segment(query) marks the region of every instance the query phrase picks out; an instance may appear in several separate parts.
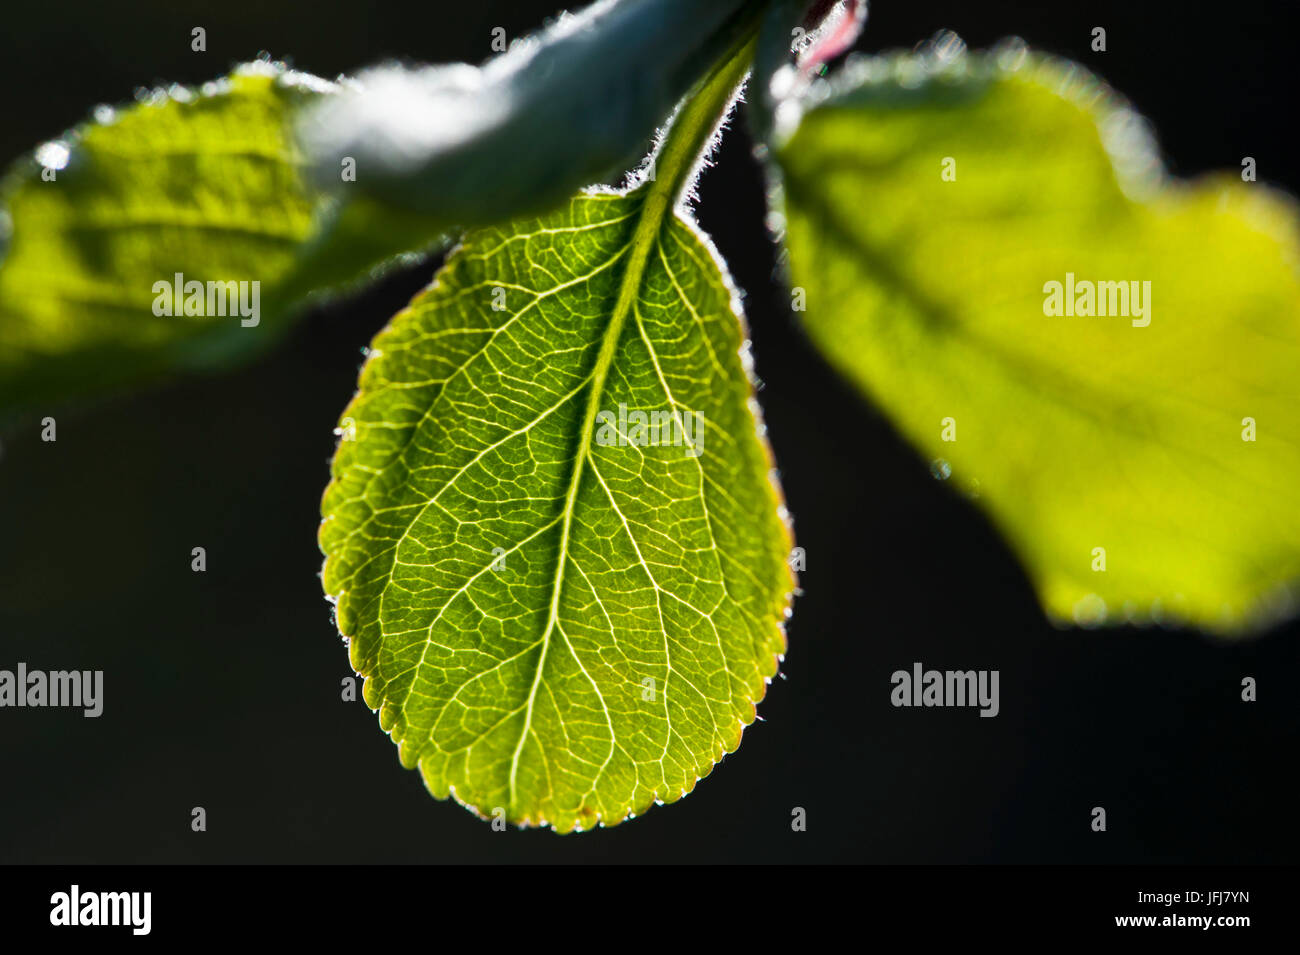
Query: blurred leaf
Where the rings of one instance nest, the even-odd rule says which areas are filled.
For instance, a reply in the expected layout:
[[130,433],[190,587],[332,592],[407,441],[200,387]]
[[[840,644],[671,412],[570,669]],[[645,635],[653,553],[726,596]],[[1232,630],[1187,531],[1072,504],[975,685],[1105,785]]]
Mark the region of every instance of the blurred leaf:
[[[1269,621],[1290,608],[1288,585],[1300,574],[1300,515],[1292,491],[1300,466],[1300,293],[1295,209],[1288,198],[1230,175],[1188,184],[1167,181],[1140,119],[1079,66],[1032,55],[1013,42],[990,54],[966,57],[955,37],[946,34],[925,53],[855,63],[832,88],[814,88],[801,121],[788,110],[780,151],[791,283],[806,294],[806,328],[824,354],[874,401],[933,464],[933,472],[980,502],[1017,550],[1051,615],[1081,624],[1168,619],[1231,633]],[[1080,282],[1139,282],[1127,316],[1105,291],[1107,317],[1047,314],[1052,281],[1066,285],[1067,275]]]
[[382,725],[437,798],[453,797],[479,814],[566,831],[609,825],[686,794],[740,738],[777,667],[793,576],[786,565],[790,541],[749,381],[738,297],[710,244],[671,206],[738,75],[688,105],[659,156],[659,178],[627,194],[585,194],[545,217],[472,231],[425,291],[376,338],[356,395],[340,422],[341,440],[322,507],[323,583]]
[[577,189],[621,175],[644,156],[652,135],[688,90],[738,38],[752,29],[764,6],[763,0],[604,0],[573,14],[564,14],[536,36],[510,39],[509,50],[476,68],[462,63],[410,69],[393,65],[364,71],[343,93],[304,115],[299,134],[321,183],[336,182],[345,156],[356,161],[357,188],[394,208],[419,211],[462,226],[490,224],[525,213],[539,213],[566,201]]
[[[132,383],[184,368],[213,367],[261,349],[284,333],[291,304],[313,289],[342,284],[396,253],[429,245],[438,236],[435,224],[416,216],[375,218],[364,203],[343,204],[325,199],[306,184],[289,133],[289,116],[304,102],[327,94],[333,84],[257,62],[197,93],[177,87],[119,112],[100,106],[96,118],[13,166],[0,195],[8,243],[0,260],[0,409]],[[258,316],[242,318],[227,304],[225,316],[156,315],[155,282],[174,282],[178,272],[185,281],[258,282]]]

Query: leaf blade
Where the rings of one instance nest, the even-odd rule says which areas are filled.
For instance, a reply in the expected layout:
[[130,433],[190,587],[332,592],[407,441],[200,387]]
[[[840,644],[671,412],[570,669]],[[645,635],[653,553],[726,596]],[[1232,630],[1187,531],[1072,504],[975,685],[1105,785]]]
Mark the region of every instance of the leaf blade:
[[[323,508],[324,589],[336,597],[340,630],[351,638],[352,665],[366,676],[365,693],[408,767],[419,766],[433,795],[455,798],[486,817],[498,806],[512,822],[571,830],[612,823],[687,792],[723,753],[734,750],[784,646],[781,627],[789,591],[788,540],[765,448],[756,431],[734,300],[712,251],[674,214],[644,234],[644,190],[627,196],[586,195],[548,218],[470,233],[430,288],[377,339],[357,397],[345,414],[357,436],[341,444]],[[619,406],[705,413],[702,454],[691,456],[688,446],[594,444],[598,410],[617,415]],[[429,385],[415,398],[409,385],[441,367],[453,391]],[[429,604],[410,608],[393,594],[420,593],[421,583],[437,592]],[[509,312],[492,312],[490,290],[510,287]],[[400,534],[366,498],[404,515]],[[356,543],[366,533],[387,537],[387,551]],[[455,659],[477,661],[461,679],[447,675]],[[505,422],[474,422],[484,407],[495,407]],[[721,442],[743,462],[732,466],[715,447]],[[429,634],[401,650],[402,632]],[[723,562],[748,558],[754,566],[745,573]],[[626,322],[607,319],[622,301]],[[414,448],[424,466],[402,464]],[[505,570],[492,571],[495,546]]]
[[[7,410],[164,377],[177,371],[210,369],[261,351],[286,332],[291,311],[310,291],[341,286],[400,252],[425,248],[439,240],[440,225],[423,216],[386,214],[383,229],[374,227],[374,211],[361,200],[339,202],[314,189],[301,174],[302,161],[290,137],[292,118],[304,104],[332,94],[333,84],[262,61],[238,67],[230,77],[195,91],[174,87],[121,110],[97,109],[100,118],[71,130],[57,141],[63,163],[48,181],[39,161],[20,159],[7,174],[0,197],[9,234],[0,263],[0,409]],[[239,282],[258,283],[258,316],[246,327],[239,316],[157,314],[155,282],[173,282],[179,273],[183,282]]]
[[[1139,119],[1086,71],[1010,47],[943,67],[930,54],[870,62],[787,133],[780,157],[785,184],[791,283],[808,291],[807,329],[824,354],[889,416],[910,441],[986,509],[1020,556],[1050,616],[1069,623],[1176,621],[1227,634],[1243,633],[1290,611],[1290,586],[1300,573],[1300,517],[1287,503],[1286,478],[1300,463],[1294,370],[1299,354],[1294,210],[1286,199],[1240,182],[1208,180],[1189,186],[1168,182]],[[1068,275],[1091,281],[1151,281],[1153,316],[1061,317],[1044,315],[1046,284]],[[1245,417],[1269,420],[1270,435],[1254,443],[1242,441]],[[946,159],[955,159],[956,180],[941,178]],[[955,419],[956,441],[942,440],[948,418]]]

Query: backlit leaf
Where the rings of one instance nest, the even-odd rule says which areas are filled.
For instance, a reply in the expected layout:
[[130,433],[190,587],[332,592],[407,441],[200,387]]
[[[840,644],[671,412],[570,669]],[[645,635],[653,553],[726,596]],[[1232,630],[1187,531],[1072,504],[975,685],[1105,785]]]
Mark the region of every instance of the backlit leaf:
[[[751,389],[738,298],[710,244],[669,204],[690,153],[673,157],[672,139],[659,160],[661,177],[625,195],[584,193],[553,214],[470,232],[425,291],[376,338],[356,396],[340,422],[341,439],[322,509],[323,580],[366,692],[408,767],[418,766],[435,797],[452,796],[481,815],[567,831],[617,823],[659,801],[676,801],[736,745],[784,651],[783,623],[791,591],[790,541]],[[645,414],[658,432],[638,431],[636,415]]]
[[[1079,623],[1178,620],[1225,632],[1238,632],[1289,610],[1288,586],[1300,573],[1300,515],[1291,488],[1300,472],[1300,312],[1296,215],[1291,200],[1234,174],[1188,184],[1167,180],[1140,120],[1081,67],[1030,54],[1016,44],[969,58],[950,34],[923,54],[860,61],[838,81],[778,110],[790,279],[806,296],[806,328],[821,349],[933,463],[933,473],[979,501],[1014,546],[1052,616]],[[1051,314],[1053,283],[1094,283],[1094,312],[1104,297],[1108,315]]]
[[[260,61],[198,91],[175,87],[146,95],[141,103],[119,110],[99,106],[93,119],[14,165],[0,195],[0,409],[154,378],[179,369],[213,367],[263,348],[284,332],[290,306],[313,289],[342,285],[396,253],[429,245],[438,235],[436,224],[417,216],[389,213],[377,224],[365,203],[328,200],[306,183],[290,134],[291,117],[304,103],[330,94],[334,85]],[[156,314],[159,282],[178,285],[191,282],[202,283],[202,314]],[[241,309],[228,296],[226,282],[242,283]],[[223,284],[209,304],[209,283]]]

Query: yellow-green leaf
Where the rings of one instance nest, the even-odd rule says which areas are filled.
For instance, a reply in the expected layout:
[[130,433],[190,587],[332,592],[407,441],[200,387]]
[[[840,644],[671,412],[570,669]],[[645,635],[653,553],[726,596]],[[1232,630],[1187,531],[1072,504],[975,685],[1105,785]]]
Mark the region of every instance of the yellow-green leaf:
[[[313,289],[342,285],[396,253],[429,245],[445,224],[411,214],[386,212],[381,223],[368,203],[328,200],[306,182],[291,134],[293,115],[305,103],[330,94],[332,84],[260,61],[195,91],[175,86],[120,110],[99,106],[92,119],[13,165],[0,194],[0,409],[154,378],[180,369],[213,367],[263,348],[284,332],[290,307]],[[162,283],[174,290],[163,302]]]
[[[1300,288],[1295,207],[1289,198],[1232,173],[1189,183],[1168,180],[1139,119],[1085,69],[1007,45],[992,54],[963,56],[949,38],[924,54],[872,59],[853,65],[832,89],[822,85],[778,115],[790,281],[806,294],[806,328],[823,353],[884,411],[933,464],[932,472],[980,502],[1016,549],[1052,617],[1079,623],[1173,620],[1231,634],[1271,620],[1290,608],[1289,586],[1300,573],[1300,513],[1292,494],[1300,466]],[[1077,314],[1056,314],[1052,282],[1060,283],[1061,312],[1072,282]],[[1093,283],[1092,312],[1089,316],[1084,283]]]

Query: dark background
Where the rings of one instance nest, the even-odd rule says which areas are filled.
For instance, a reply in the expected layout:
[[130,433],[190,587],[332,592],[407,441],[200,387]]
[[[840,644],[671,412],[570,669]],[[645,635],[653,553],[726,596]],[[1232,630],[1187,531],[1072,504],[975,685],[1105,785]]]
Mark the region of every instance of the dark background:
[[[702,182],[700,215],[745,291],[766,417],[808,567],[790,627],[787,661],[741,746],[684,800],[614,829],[560,838],[548,831],[495,832],[456,805],[432,800],[361,703],[341,703],[338,688],[351,671],[319,586],[315,536],[337,416],[353,391],[363,345],[430,278],[434,262],[400,271],[360,298],[316,309],[271,357],[224,377],[190,380],[76,408],[50,408],[5,433],[0,473],[0,667],[104,669],[106,705],[97,721],[70,710],[0,710],[0,862],[457,861],[1294,862],[1300,848],[1295,767],[1300,718],[1292,693],[1300,661],[1298,625],[1237,646],[1165,630],[1058,631],[1044,621],[1021,569],[978,511],[929,477],[925,464],[823,364],[804,339],[773,276],[775,255],[763,228],[763,188],[740,121]],[[0,157],[5,163],[85,117],[94,103],[127,101],[139,85],[207,80],[263,50],[326,77],[393,56],[426,61],[483,60],[495,25],[514,38],[541,23],[559,1],[394,5],[226,0],[178,5],[147,2],[9,5],[0,50],[6,103]],[[1216,6],[1212,17],[1182,3],[1094,3],[1064,6],[925,0],[878,0],[859,49],[909,47],[946,27],[980,48],[1009,33],[1082,62],[1113,83],[1154,123],[1171,168],[1186,176],[1256,156],[1260,178],[1296,191],[1294,36],[1278,2]],[[1001,715],[981,720],[974,710],[891,708],[889,674],[916,661],[933,667],[1001,670]],[[58,443],[41,443],[36,422],[46,412],[58,417]],[[1259,702],[1240,702],[1240,679],[1258,678]],[[207,547],[208,573],[190,572],[190,549]],[[207,28],[208,52],[190,52],[190,28]],[[1108,832],[1090,831],[1091,807],[1107,808]],[[1106,27],[1109,52],[1090,51],[1092,27]],[[190,831],[191,807],[206,807],[208,832]],[[808,831],[790,831],[793,806],[807,809]]]

